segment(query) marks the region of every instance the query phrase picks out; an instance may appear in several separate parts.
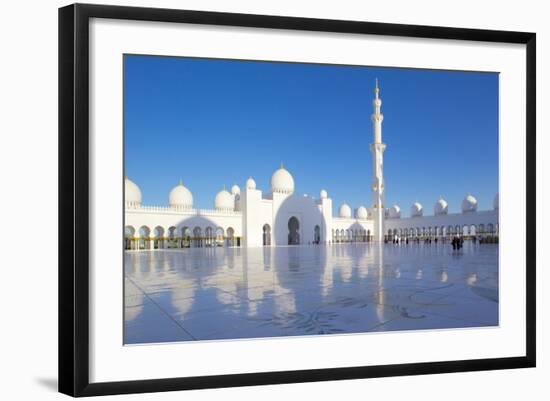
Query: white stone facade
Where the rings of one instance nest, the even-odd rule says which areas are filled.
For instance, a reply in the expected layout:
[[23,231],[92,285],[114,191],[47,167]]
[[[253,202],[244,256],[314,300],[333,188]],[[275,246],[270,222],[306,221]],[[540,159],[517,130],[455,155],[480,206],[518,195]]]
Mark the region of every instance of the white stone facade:
[[217,246],[239,246],[250,247],[336,243],[419,239],[426,240],[447,239],[453,236],[462,236],[467,238],[498,237],[499,206],[498,193],[495,197],[493,210],[477,211],[477,199],[468,193],[461,204],[462,213],[449,214],[447,202],[441,198],[434,203],[434,215],[424,216],[424,208],[417,201],[411,206],[410,217],[402,218],[400,206],[384,207],[383,154],[387,146],[382,141],[382,124],[381,101],[377,82],[371,119],[373,124],[373,142],[370,147],[373,161],[373,175],[371,185],[372,202],[370,208],[360,205],[354,210],[345,203],[339,207],[337,216],[333,215],[332,201],[326,190],[320,189],[319,199],[297,194],[293,177],[282,165],[272,174],[270,190],[264,193],[251,177],[246,180],[243,191],[235,184],[229,193],[224,187],[215,197],[213,210],[194,209],[192,192],[181,182],[169,192],[167,207],[145,206],[141,204],[141,189],[134,183],[125,177],[125,248],[130,250]]

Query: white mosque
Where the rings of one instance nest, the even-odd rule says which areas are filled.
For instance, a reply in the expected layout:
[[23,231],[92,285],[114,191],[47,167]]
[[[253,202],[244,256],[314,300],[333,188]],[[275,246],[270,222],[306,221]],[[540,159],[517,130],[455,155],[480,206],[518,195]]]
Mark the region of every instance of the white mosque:
[[272,174],[269,191],[265,192],[257,188],[253,178],[248,178],[242,190],[234,184],[230,192],[223,188],[214,198],[214,209],[194,209],[192,192],[181,182],[169,192],[168,206],[146,206],[141,203],[142,196],[139,187],[126,177],[125,182],[125,248],[130,250],[219,246],[232,246],[255,247],[382,241],[397,239],[429,240],[446,239],[455,236],[470,238],[498,237],[499,205],[498,193],[494,198],[492,210],[478,211],[476,198],[468,193],[461,204],[461,213],[448,213],[448,203],[441,197],[435,202],[432,215],[424,215],[424,207],[416,201],[411,207],[409,217],[403,217],[399,205],[385,208],[384,199],[383,156],[386,146],[382,141],[382,124],[381,101],[377,82],[375,89],[374,111],[371,117],[373,125],[373,142],[370,146],[373,163],[373,176],[371,186],[372,200],[369,208],[362,205],[353,210],[347,203],[340,205],[337,216],[333,215],[332,201],[326,190],[321,189],[317,199],[306,195],[296,194],[293,176],[282,165]]

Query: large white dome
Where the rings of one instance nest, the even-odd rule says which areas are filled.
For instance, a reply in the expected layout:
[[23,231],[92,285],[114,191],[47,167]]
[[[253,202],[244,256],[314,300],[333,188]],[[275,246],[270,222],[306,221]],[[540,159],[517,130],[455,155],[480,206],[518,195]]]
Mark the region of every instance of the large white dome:
[[448,204],[441,196],[436,202],[434,205],[434,215],[444,215],[448,213]]
[[411,217],[418,217],[423,215],[423,209],[422,205],[418,202],[415,202],[411,207],[411,212],[410,210]]
[[498,210],[499,208],[499,193],[497,193],[494,198],[493,203],[493,208],[494,210]]
[[470,194],[468,194],[463,200],[461,206],[461,208],[463,213],[470,212],[475,212],[477,209],[477,201],[475,197]]
[[346,218],[350,218],[351,216],[351,210],[350,206],[345,203],[341,205],[339,209],[339,217]]
[[214,205],[216,210],[234,210],[234,199],[231,193],[229,193],[225,188],[222,190],[216,195]]
[[389,210],[389,218],[395,219],[396,218],[400,218],[401,216],[401,211],[399,206],[397,205],[393,205]]
[[186,188],[180,180],[180,183],[170,191],[169,196],[169,206],[175,208],[192,208],[193,204],[193,198],[192,194],[189,189]]
[[141,191],[137,185],[126,177],[125,178],[125,202],[128,207],[137,207],[141,205],[142,197]]
[[328,198],[328,194],[326,190],[322,189],[320,192],[320,197],[321,199],[325,199]]
[[294,181],[292,176],[282,165],[279,169],[274,172],[271,178],[271,192],[288,193],[294,193]]
[[368,213],[367,209],[363,206],[360,206],[356,211],[356,218],[363,220],[367,219],[368,217]]
[[249,189],[256,189],[256,183],[252,177],[249,177],[246,182],[246,188]]

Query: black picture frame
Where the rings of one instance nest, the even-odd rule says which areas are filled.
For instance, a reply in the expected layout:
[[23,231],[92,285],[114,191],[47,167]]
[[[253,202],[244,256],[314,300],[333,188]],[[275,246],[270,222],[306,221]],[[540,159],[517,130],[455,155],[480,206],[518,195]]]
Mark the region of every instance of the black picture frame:
[[[59,9],[59,273],[59,391],[72,396],[87,396],[227,387],[410,375],[534,367],[536,363],[536,185],[536,33],[500,31],[364,22],[258,15],[98,5],[74,4]],[[526,318],[526,352],[524,356],[515,357],[388,365],[222,375],[95,383],[89,382],[89,205],[89,99],[89,23],[91,18],[150,21],[246,27],[426,38],[524,44],[526,48],[526,188]]]

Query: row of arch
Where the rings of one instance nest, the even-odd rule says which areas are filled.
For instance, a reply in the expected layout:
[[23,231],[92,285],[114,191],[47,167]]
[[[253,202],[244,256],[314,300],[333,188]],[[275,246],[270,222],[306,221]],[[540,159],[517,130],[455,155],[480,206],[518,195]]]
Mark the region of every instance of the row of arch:
[[[236,236],[234,228],[213,227],[209,226],[203,227],[196,226],[192,228],[187,226],[179,228],[173,226],[168,228],[167,233],[162,226],[157,226],[152,229],[144,225],[137,230],[132,226],[126,226],[124,234],[124,245],[125,249],[137,250],[142,249],[156,249],[237,246],[241,246],[241,238]],[[403,238],[441,238],[458,236],[465,237],[491,237],[498,236],[498,225],[489,224],[424,227],[417,227],[394,229],[388,229],[384,239],[389,240],[396,237]],[[332,243],[369,242],[373,240],[370,230],[358,229],[332,229]],[[295,217],[291,217],[288,222],[288,245],[299,245],[301,241],[299,220]],[[262,228],[262,242],[264,246],[272,246],[272,230],[270,224],[264,224]],[[313,243],[321,243],[321,231],[319,225],[315,225],[313,236]]]
[[[179,228],[171,226],[166,233],[162,226],[156,226],[152,230],[147,226],[141,226],[137,231],[132,225],[126,225],[124,233],[124,248],[128,250],[142,250],[157,249],[211,247],[220,246],[241,246],[241,238],[236,236],[233,228],[229,227],[225,230],[221,227],[214,227],[208,226],[204,228],[197,226],[193,228],[186,226]],[[301,241],[299,232],[300,226],[299,220],[295,217],[290,217],[288,224],[288,245],[299,245]],[[262,227],[263,243],[264,246],[271,246],[272,242],[271,226],[267,223]],[[314,242],[320,243],[321,237],[320,225],[314,226]]]
[[152,229],[147,226],[141,226],[137,231],[132,225],[125,226],[124,237],[124,248],[129,250],[152,249],[186,248],[197,247],[232,246],[240,246],[241,241],[240,237],[235,236],[235,231],[231,226],[225,229],[221,227],[202,227],[196,226],[192,228],[187,226],[179,228],[173,226],[169,227],[167,231],[161,226],[157,226]]
[[370,242],[373,238],[370,230],[358,229],[332,229],[332,242],[335,243],[360,242]]
[[490,222],[489,224],[469,225],[465,225],[425,227],[404,228],[396,229],[389,229],[386,235],[386,239],[391,239],[396,237],[405,238],[424,238],[447,237],[452,237],[456,236],[465,237],[478,237],[476,236],[487,237],[498,236],[498,224],[494,225]]

